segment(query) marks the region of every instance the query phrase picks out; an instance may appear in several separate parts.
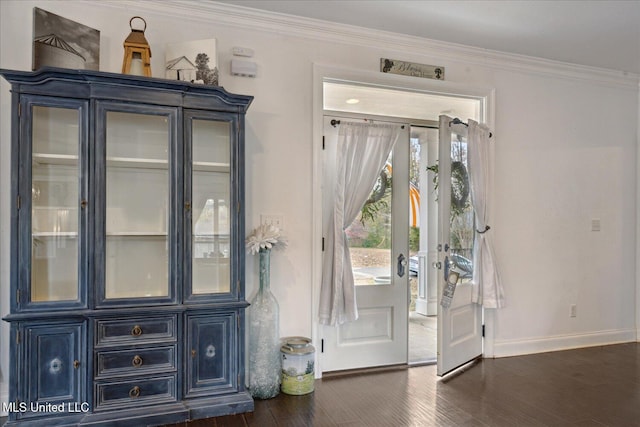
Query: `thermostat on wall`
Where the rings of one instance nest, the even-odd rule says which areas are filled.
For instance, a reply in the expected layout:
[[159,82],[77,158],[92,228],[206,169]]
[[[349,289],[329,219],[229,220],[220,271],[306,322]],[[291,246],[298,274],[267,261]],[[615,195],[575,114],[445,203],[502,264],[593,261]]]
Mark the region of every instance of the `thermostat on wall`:
[[241,47],[233,47],[232,52],[234,56],[252,57],[254,53],[253,49]]
[[257,64],[253,62],[240,60],[232,59],[231,64],[231,74],[234,75],[248,77],[255,77],[257,72]]

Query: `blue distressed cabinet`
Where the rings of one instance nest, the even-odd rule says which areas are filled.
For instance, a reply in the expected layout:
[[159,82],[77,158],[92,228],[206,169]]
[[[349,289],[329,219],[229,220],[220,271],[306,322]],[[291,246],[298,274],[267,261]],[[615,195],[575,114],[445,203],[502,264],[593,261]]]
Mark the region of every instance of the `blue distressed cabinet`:
[[159,425],[253,410],[253,401],[244,386],[245,293],[244,288],[244,117],[253,97],[231,94],[220,88],[166,80],[98,72],[47,68],[34,72],[0,70],[0,74],[11,84],[12,100],[11,312],[3,319],[11,324],[10,379],[10,412],[6,426],[126,426]]

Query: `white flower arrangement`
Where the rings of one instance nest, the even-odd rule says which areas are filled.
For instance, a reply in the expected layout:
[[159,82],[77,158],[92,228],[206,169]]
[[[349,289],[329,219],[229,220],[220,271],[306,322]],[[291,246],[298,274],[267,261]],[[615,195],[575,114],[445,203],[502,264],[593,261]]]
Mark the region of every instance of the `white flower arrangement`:
[[279,248],[287,245],[286,238],[281,233],[279,228],[269,224],[262,224],[253,230],[253,232],[246,238],[246,245],[247,249],[251,254],[255,254],[263,250],[269,250],[273,248]]

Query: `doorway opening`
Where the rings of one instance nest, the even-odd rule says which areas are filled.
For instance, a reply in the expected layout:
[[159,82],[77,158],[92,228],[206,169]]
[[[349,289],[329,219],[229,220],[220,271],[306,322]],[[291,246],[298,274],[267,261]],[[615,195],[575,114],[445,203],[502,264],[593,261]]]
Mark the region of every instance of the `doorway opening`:
[[[323,83],[323,107],[325,116],[345,117],[401,123],[409,127],[409,153],[407,166],[397,165],[393,168],[406,167],[409,173],[408,191],[409,215],[405,220],[409,235],[408,268],[408,302],[406,343],[398,343],[407,348],[407,359],[405,363],[409,365],[434,364],[437,360],[437,343],[438,299],[437,290],[438,270],[431,267],[438,261],[437,246],[438,216],[437,198],[438,118],[441,114],[480,121],[484,118],[484,99],[480,97],[468,97],[407,90],[335,80],[326,79]],[[354,248],[355,258],[352,254],[353,269],[356,276],[375,285],[385,285],[389,280],[381,275],[375,276],[376,266],[370,265],[372,248]],[[367,260],[368,265],[359,265],[359,261]],[[336,369],[353,369],[345,365]]]

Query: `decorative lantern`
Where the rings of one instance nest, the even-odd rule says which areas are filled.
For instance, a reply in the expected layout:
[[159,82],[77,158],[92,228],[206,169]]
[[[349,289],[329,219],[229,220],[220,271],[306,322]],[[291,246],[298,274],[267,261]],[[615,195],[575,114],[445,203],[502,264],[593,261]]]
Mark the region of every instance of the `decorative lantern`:
[[[127,74],[151,77],[151,69],[150,64],[151,52],[150,47],[144,35],[146,28],[146,21],[142,18],[138,16],[133,16],[130,21],[131,32],[124,42],[124,56],[122,69],[122,73]],[[132,23],[134,19],[139,19],[145,24],[142,30],[132,28]]]

